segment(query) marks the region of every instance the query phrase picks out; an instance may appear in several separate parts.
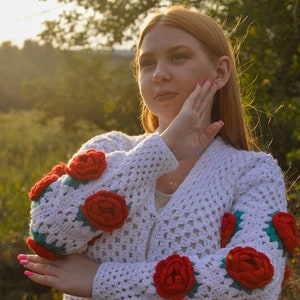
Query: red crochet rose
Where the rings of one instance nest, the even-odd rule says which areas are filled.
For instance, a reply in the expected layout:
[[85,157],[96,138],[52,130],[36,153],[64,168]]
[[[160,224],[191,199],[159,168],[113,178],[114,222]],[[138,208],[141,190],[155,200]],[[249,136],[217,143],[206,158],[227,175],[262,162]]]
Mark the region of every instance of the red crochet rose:
[[221,224],[221,246],[222,248],[226,246],[230,240],[233,235],[235,231],[236,225],[236,217],[232,214],[230,212],[226,212],[223,217]]
[[279,237],[282,240],[284,247],[289,253],[294,254],[295,250],[299,243],[297,226],[295,217],[292,214],[284,212],[277,212],[279,213],[275,213],[272,219],[273,226],[274,226]]
[[268,257],[264,253],[256,251],[254,248],[248,247],[236,247],[229,252],[226,258],[226,269],[230,276],[236,281],[240,283],[243,287],[253,289],[258,288],[264,286],[270,282],[274,274],[274,269]]
[[66,172],[66,164],[62,162],[63,163],[60,163],[54,166],[49,173],[51,174],[55,174],[60,177],[66,173],[65,170]]
[[38,256],[49,259],[53,259],[57,258],[57,254],[54,252],[38,244],[32,237],[28,237],[26,240],[26,243],[29,249],[36,253]]
[[286,281],[290,278],[291,274],[291,271],[288,265],[285,266],[284,277],[282,283],[282,287],[285,285]]
[[161,297],[174,300],[179,300],[185,297],[187,294],[193,287],[195,283],[194,269],[188,257],[184,256],[180,256],[176,254],[173,254],[166,259],[159,262],[156,266],[156,271],[153,277],[157,292]]
[[80,154],[74,157],[70,164],[66,168],[66,173],[76,180],[94,180],[100,177],[103,172],[107,166],[105,158],[105,153],[101,151],[97,151],[92,148],[85,153]]
[[84,205],[80,207],[84,216],[89,223],[96,228],[107,232],[111,232],[115,229],[122,227],[125,221],[128,216],[128,208],[125,200],[121,195],[108,191],[102,190],[90,196],[86,199]]
[[28,195],[29,195],[29,198],[33,201],[37,200],[44,192],[49,186],[52,183],[56,181],[59,177],[59,176],[53,173],[48,173],[39,181],[32,187]]

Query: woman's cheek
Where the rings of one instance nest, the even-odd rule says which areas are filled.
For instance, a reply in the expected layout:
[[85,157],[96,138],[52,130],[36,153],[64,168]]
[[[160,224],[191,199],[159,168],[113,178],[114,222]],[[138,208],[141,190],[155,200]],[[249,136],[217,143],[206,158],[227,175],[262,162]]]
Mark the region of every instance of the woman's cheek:
[[141,78],[139,82],[139,87],[140,93],[142,97],[145,102],[149,101],[149,99],[153,98],[151,92],[152,94],[151,86],[149,82],[149,81],[144,78]]

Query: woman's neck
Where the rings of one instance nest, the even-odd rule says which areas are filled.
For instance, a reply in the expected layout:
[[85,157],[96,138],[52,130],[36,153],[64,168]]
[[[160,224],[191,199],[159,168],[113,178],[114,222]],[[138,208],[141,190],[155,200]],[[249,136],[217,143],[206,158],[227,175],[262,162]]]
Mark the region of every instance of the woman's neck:
[[179,161],[179,164],[176,170],[173,171],[165,174],[159,177],[156,184],[156,188],[160,191],[167,194],[173,194],[184,180],[189,173],[190,171],[193,167],[198,158],[193,158],[191,159],[186,160],[182,161]]

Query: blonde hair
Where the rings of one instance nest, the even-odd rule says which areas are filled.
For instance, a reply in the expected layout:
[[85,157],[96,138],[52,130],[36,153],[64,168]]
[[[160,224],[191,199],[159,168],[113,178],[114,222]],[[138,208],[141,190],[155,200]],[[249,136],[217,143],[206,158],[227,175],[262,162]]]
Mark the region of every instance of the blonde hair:
[[[222,28],[212,17],[190,9],[179,6],[172,6],[164,13],[159,13],[152,17],[141,33],[138,40],[136,55],[134,61],[136,76],[138,75],[139,71],[138,65],[139,51],[145,36],[152,28],[160,24],[169,25],[181,29],[195,37],[205,46],[209,53],[215,57],[227,56],[232,60],[233,68],[229,80],[223,88],[218,91],[215,97],[211,117],[212,121],[223,120],[224,124],[220,134],[225,141],[236,148],[245,150],[258,149],[251,134],[250,130],[246,123],[244,110],[242,104],[239,86],[237,69],[235,63],[235,57],[229,39],[226,37]],[[150,112],[142,100],[141,120],[145,131],[152,133],[158,128],[158,118]]]

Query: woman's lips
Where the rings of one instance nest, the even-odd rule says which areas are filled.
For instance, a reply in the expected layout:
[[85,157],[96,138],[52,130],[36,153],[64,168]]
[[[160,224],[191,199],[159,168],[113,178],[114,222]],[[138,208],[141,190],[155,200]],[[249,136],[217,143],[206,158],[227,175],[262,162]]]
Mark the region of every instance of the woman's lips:
[[154,100],[159,101],[168,100],[174,98],[177,94],[177,93],[169,91],[164,91],[157,93],[155,96]]

